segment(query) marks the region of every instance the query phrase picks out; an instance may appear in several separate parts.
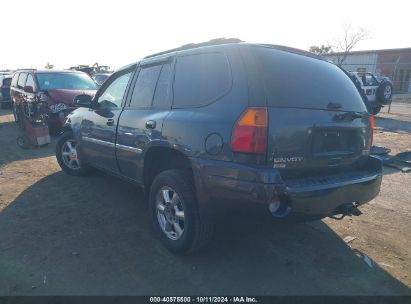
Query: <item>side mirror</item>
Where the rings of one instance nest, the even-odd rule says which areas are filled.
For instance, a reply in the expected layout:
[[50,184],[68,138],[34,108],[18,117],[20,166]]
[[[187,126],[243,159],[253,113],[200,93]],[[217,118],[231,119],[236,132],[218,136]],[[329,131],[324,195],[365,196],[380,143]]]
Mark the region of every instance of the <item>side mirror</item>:
[[74,103],[76,107],[87,107],[87,108],[91,107],[92,103],[92,99],[93,99],[90,95],[82,94],[74,97]]
[[25,86],[24,88],[24,92],[29,93],[34,93],[34,90],[32,86]]

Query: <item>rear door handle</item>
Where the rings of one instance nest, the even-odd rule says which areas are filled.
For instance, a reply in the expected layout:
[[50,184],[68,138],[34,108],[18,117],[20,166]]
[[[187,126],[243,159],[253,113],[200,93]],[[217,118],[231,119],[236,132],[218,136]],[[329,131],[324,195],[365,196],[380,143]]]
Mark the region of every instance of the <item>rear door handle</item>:
[[106,123],[108,126],[113,126],[114,124],[114,119],[108,119]]
[[156,127],[156,121],[152,120],[150,120],[146,122],[146,128],[149,129],[155,129]]

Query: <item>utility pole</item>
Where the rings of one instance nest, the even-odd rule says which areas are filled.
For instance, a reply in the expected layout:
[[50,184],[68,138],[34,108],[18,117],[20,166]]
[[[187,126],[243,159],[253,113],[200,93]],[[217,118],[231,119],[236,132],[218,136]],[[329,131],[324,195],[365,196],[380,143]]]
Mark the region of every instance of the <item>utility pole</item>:
[[[396,61],[395,64],[392,77],[393,83],[394,85],[397,70],[398,64],[400,60],[401,56],[399,56]],[[392,101],[391,101],[389,105],[388,112],[389,114],[390,112]],[[393,86],[393,90],[394,92],[394,88]]]

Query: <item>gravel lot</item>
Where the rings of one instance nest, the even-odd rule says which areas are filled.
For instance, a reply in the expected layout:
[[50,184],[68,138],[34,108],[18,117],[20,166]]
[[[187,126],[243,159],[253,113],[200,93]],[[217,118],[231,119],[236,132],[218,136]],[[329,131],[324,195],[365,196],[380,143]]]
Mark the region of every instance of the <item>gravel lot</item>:
[[[402,173],[397,170],[385,168],[381,193],[375,200],[361,208],[364,215],[339,221],[330,219],[302,224],[275,224],[269,219],[242,217],[230,219],[218,225],[214,239],[204,252],[188,257],[177,257],[167,252],[153,236],[146,207],[140,191],[133,186],[103,174],[95,174],[86,178],[71,177],[62,173],[54,157],[55,138],[49,147],[26,150],[22,150],[15,145],[18,130],[9,111],[0,110],[0,295],[180,295],[184,294],[289,295],[411,295],[411,173]],[[376,118],[375,144],[392,148],[392,155],[402,151],[411,151],[411,103],[394,103],[389,114],[385,110]]]

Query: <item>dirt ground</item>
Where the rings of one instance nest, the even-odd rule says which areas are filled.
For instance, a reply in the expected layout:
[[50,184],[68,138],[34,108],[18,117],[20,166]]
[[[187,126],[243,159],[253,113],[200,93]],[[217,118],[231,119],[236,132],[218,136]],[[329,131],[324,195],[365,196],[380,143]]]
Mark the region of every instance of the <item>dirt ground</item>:
[[[211,243],[203,252],[187,257],[178,257],[171,254],[154,238],[147,211],[140,191],[133,186],[100,173],[85,178],[73,177],[61,173],[54,156],[55,138],[49,147],[23,150],[16,146],[17,129],[10,111],[0,110],[0,295],[181,295],[186,294],[219,295],[411,295],[411,173],[403,173],[394,169],[385,168],[381,193],[375,200],[360,208],[364,215],[338,221],[330,219],[302,224],[277,224],[268,219],[246,217],[227,220],[217,226],[215,236]],[[403,151],[411,151],[411,103],[394,103],[390,114],[383,113],[376,118],[375,144],[391,148],[393,154]]]

